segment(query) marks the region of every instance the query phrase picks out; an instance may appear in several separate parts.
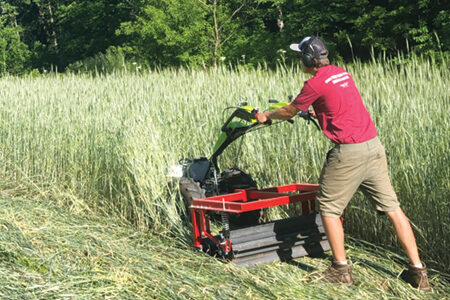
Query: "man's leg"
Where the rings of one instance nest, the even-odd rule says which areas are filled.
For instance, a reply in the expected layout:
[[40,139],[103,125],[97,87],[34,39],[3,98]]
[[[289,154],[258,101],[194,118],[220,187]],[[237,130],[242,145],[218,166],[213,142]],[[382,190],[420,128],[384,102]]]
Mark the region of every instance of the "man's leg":
[[312,275],[313,278],[320,278],[322,281],[336,283],[343,283],[349,285],[353,285],[352,272],[352,268],[347,264],[344,245],[344,233],[341,221],[339,217],[331,216],[322,216],[322,220],[329,243],[331,247],[334,259],[330,267],[323,271]]
[[416,243],[415,237],[408,219],[401,208],[396,210],[385,212],[391,220],[399,240],[411,262],[407,270],[403,271],[401,275],[401,278],[410,283],[414,287],[424,290],[430,290],[426,265],[420,260]]
[[422,263],[419,256],[416,242],[415,237],[408,219],[401,208],[396,210],[384,212],[390,219],[394,227],[397,236],[400,242],[406,253],[409,258],[412,265],[418,265]]
[[340,218],[327,216],[322,216],[322,219],[326,234],[332,250],[333,256],[335,262],[345,262],[346,260],[345,250],[344,243],[344,233],[342,224]]
[[[316,279],[319,276],[323,281],[339,283],[343,283],[350,285],[353,283],[351,266],[347,263],[346,258],[344,244],[344,232],[340,217],[348,203],[360,185],[366,159],[355,159],[355,151],[348,152],[340,146],[336,146],[327,153],[327,158],[321,173],[319,180],[319,189],[316,198],[329,244],[332,250],[334,259],[330,267],[324,271],[313,275]],[[356,154],[361,153],[365,155],[365,151],[356,151]]]

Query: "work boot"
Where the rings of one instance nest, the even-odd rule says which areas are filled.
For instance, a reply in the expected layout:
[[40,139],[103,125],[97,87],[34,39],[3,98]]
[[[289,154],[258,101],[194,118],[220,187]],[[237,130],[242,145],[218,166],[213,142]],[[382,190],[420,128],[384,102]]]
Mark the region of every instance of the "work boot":
[[336,283],[343,283],[349,286],[353,284],[352,273],[352,268],[348,265],[343,265],[333,262],[331,266],[324,271],[319,273],[313,274],[313,278],[316,279],[321,280],[325,282]]
[[421,268],[414,267],[412,264],[408,265],[408,269],[403,271],[400,277],[405,281],[412,285],[414,288],[418,288],[420,290],[430,290],[430,286],[429,284],[426,265],[422,262],[423,267]]

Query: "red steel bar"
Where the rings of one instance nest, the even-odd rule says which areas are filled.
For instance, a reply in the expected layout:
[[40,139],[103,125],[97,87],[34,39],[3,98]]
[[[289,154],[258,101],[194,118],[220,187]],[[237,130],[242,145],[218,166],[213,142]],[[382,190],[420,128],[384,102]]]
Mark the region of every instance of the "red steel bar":
[[194,247],[198,248],[202,248],[201,240],[202,240],[199,223],[198,222],[198,213],[195,209],[191,208],[190,207],[191,214],[193,238],[194,243],[193,244]]
[[306,191],[300,191],[300,193],[294,194],[267,192],[262,192],[265,190],[242,190],[236,193],[229,194],[193,200],[191,208],[202,210],[207,210],[220,211],[234,213],[238,213],[265,208],[299,202],[309,201],[314,199],[318,187],[316,184],[316,190],[312,190],[312,187],[308,187]]

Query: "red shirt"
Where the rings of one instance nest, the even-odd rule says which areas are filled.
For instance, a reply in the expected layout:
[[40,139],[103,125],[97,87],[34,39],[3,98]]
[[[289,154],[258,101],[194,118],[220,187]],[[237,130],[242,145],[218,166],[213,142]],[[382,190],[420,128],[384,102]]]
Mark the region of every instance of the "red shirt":
[[311,104],[317,116],[320,125],[324,134],[334,143],[343,144],[361,143],[371,139],[377,136],[377,132],[374,124],[364,104],[352,78],[348,72],[341,68],[333,65],[330,65],[319,68],[315,76],[305,81],[305,83],[300,93],[292,103],[296,107],[301,110],[308,110]]

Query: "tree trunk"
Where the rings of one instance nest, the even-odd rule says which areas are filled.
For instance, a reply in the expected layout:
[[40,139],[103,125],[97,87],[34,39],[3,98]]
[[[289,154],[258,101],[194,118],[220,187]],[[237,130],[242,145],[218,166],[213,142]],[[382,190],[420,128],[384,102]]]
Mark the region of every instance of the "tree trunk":
[[48,42],[50,46],[54,48],[55,52],[58,52],[58,46],[57,37],[56,33],[54,29],[55,21],[54,22],[53,8],[52,8],[50,0],[47,3],[47,9],[50,17],[48,21],[46,18],[46,14],[44,9],[39,2],[40,1],[34,1],[35,5],[37,6],[39,13],[40,22],[42,25],[47,38],[47,42]]
[[220,31],[218,26],[217,17],[217,0],[214,0],[213,2],[213,6],[212,10],[213,14],[214,36],[214,49],[212,61],[212,66],[215,67],[216,67],[217,63],[217,57],[220,45]]
[[231,22],[234,17],[246,6],[248,0],[243,0],[240,6],[236,9],[223,21],[219,24],[217,13],[217,9],[219,5],[219,0],[210,0],[206,1],[202,0],[198,0],[204,7],[208,12],[211,12],[213,20],[213,41],[214,45],[212,61],[212,66],[216,68],[219,53],[222,46],[224,44],[233,36],[235,32],[231,32],[226,36],[224,38],[222,34],[224,26]]
[[56,33],[54,29],[55,23],[54,18],[53,11],[50,0],[48,2],[48,8],[50,19],[50,35],[56,52],[58,52],[58,44],[57,37]]
[[[18,24],[17,19],[15,14],[13,14],[13,24],[16,29],[18,28]],[[21,41],[20,36],[20,34],[18,30],[16,30],[16,35],[18,36],[18,40],[19,42]]]

